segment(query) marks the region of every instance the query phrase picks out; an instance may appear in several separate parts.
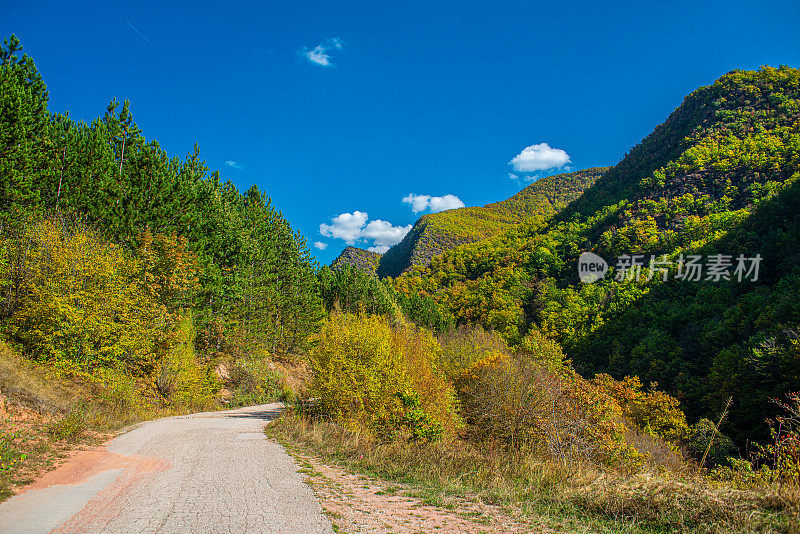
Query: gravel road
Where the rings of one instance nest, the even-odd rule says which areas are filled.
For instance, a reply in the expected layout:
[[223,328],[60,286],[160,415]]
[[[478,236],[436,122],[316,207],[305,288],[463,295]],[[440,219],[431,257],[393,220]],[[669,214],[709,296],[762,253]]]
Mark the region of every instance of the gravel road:
[[18,495],[0,504],[0,532],[5,534],[22,533],[288,533],[295,534],[332,532],[330,524],[309,487],[303,483],[295,462],[279,445],[266,439],[262,431],[265,423],[279,415],[280,403],[220,412],[212,412],[167,418],[145,423],[93,450],[81,452]]

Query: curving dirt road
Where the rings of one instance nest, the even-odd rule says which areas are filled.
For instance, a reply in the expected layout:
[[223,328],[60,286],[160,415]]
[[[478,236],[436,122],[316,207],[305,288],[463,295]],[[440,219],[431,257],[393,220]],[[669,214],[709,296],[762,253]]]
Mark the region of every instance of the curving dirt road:
[[81,452],[18,495],[0,504],[0,531],[5,534],[22,533],[280,533],[295,534],[332,532],[331,526],[309,487],[303,483],[294,462],[280,446],[266,439],[262,431],[265,424],[280,413],[280,403],[220,412],[212,412],[167,418],[145,423],[93,450]]

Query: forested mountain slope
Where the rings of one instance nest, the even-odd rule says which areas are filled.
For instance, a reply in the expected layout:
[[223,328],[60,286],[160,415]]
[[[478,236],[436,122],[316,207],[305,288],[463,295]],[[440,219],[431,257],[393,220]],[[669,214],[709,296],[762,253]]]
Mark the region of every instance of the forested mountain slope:
[[331,268],[335,270],[342,269],[346,264],[370,273],[375,273],[382,254],[352,246],[347,246],[342,252],[331,264]]
[[[800,184],[800,70],[765,67],[758,71],[734,71],[692,93],[666,120],[574,202],[549,222],[525,222],[497,237],[454,249],[395,281],[401,293],[431,295],[457,323],[478,322],[498,330],[512,341],[535,328],[561,343],[579,370],[588,374],[605,371],[617,376],[638,375],[645,381],[653,381],[682,400],[691,417],[719,415],[728,397],[733,397],[729,429],[739,442],[766,434],[765,416],[774,413],[769,400],[800,389]],[[733,276],[737,256],[761,257],[759,279],[708,279],[705,271],[699,281],[677,279],[679,264],[691,254],[701,255],[705,264],[713,254],[723,254]],[[612,270],[603,281],[584,285],[577,280],[577,258],[582,251],[593,251],[608,260]],[[642,277],[614,280],[616,258],[625,254],[644,255]],[[672,263],[665,282],[660,271],[651,276],[646,265],[651,254]]]
[[377,272],[380,277],[396,276],[413,266],[426,266],[433,257],[457,246],[494,236],[527,219],[542,221],[557,213],[589,187],[602,175],[606,168],[591,168],[580,171],[549,176],[536,181],[508,199],[481,207],[465,207],[422,216],[401,242],[391,248],[381,257]]

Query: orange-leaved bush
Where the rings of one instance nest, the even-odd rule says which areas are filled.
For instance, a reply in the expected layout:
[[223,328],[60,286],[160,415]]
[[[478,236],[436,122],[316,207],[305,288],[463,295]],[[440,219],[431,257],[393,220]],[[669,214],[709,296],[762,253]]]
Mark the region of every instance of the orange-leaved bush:
[[638,377],[626,377],[619,382],[606,374],[599,374],[591,381],[594,385],[598,386],[609,395],[614,398],[621,407],[627,420],[640,430],[667,440],[673,443],[678,443],[688,438],[689,430],[685,415],[679,408],[679,401],[662,391],[657,390],[657,383],[652,383],[649,391],[643,391],[643,386]]
[[[443,338],[445,360],[451,363],[450,372],[460,399],[464,418],[474,431],[475,439],[500,443],[512,451],[563,462],[584,461],[609,465],[625,464],[637,461],[640,455],[627,442],[625,421],[620,405],[601,388],[577,375],[564,361],[564,356],[558,345],[537,332],[531,332],[517,352],[508,348],[494,335],[478,330],[462,329],[460,333]],[[457,369],[455,363],[459,363],[464,367]]]

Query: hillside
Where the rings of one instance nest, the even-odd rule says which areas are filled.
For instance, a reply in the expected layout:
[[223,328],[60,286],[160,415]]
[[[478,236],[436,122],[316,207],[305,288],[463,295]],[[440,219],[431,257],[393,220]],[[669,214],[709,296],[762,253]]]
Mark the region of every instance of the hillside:
[[331,264],[331,268],[335,270],[341,269],[343,266],[348,265],[370,273],[375,273],[382,254],[351,246],[347,246],[342,252]]
[[[499,236],[450,251],[395,281],[399,292],[432,296],[457,324],[477,322],[501,332],[513,342],[535,329],[558,341],[583,375],[609,371],[614,376],[638,375],[646,382],[654,381],[681,400],[691,418],[716,417],[733,397],[727,431],[740,443],[768,435],[764,420],[778,411],[769,401],[800,389],[800,304],[800,204],[800,70],[766,67],[758,71],[733,71],[709,86],[696,90],[659,126],[580,197],[550,222],[525,222]],[[725,254],[733,275],[738,255],[762,257],[759,280],[706,280],[676,280],[681,255],[700,254],[708,264],[712,254]],[[582,285],[577,278],[577,256],[588,249],[609,261],[612,273],[599,283]],[[626,253],[645,256],[642,278],[614,281],[616,258]],[[671,265],[667,281],[648,275],[647,258],[664,254]]]
[[20,41],[12,35],[0,48],[0,412],[0,500],[40,468],[53,463],[47,456],[143,418],[273,400],[283,386],[269,358],[304,349],[309,334],[318,328],[323,312],[316,282],[316,270],[304,239],[272,205],[268,196],[254,186],[243,192],[207,168],[196,148],[183,159],[166,153],[155,140],[148,141],[134,121],[128,101],[108,103],[104,114],[87,124],[50,111],[48,89],[32,58],[22,53]]
[[492,237],[525,220],[543,221],[562,209],[596,181],[608,169],[604,168],[591,168],[580,171],[549,176],[536,181],[508,199],[478,207],[465,207],[422,216],[400,243],[392,247],[381,257],[377,272],[380,277],[396,276],[414,266],[426,266],[434,256],[458,246]]

